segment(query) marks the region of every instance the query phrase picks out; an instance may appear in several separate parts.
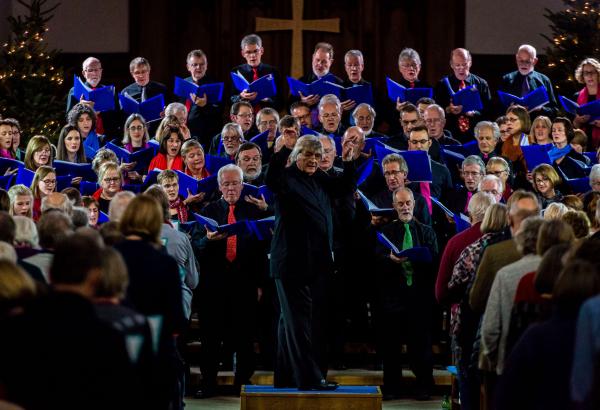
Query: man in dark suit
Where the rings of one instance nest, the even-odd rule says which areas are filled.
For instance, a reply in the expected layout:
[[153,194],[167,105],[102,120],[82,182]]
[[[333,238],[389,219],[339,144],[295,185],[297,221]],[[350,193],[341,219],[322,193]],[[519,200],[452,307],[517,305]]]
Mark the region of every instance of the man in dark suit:
[[[550,79],[545,75],[534,70],[538,60],[536,56],[536,49],[530,45],[525,44],[520,46],[516,55],[516,62],[518,70],[514,71],[503,76],[500,88],[501,91],[506,92],[521,97],[540,87],[545,86],[550,101],[540,109],[535,110],[530,113],[532,120],[539,115],[544,115],[554,119],[558,112],[558,104],[554,94],[554,90]],[[504,114],[506,107],[502,107],[500,111]],[[530,110],[536,107],[526,107]]]
[[[206,151],[210,147],[211,139],[215,134],[219,133],[222,123],[222,104],[210,104],[206,95],[198,96],[191,94],[188,98],[182,99],[180,102],[185,104],[188,111],[187,125],[193,138],[198,139]],[[202,50],[197,49],[189,52],[186,59],[186,67],[191,75],[185,79],[197,85],[211,84],[217,82],[213,77],[206,75],[207,67],[207,56]]]
[[461,165],[461,174],[464,184],[455,186],[453,190],[449,192],[448,199],[446,205],[453,213],[468,213],[468,204],[473,195],[477,192],[479,184],[486,172],[485,165],[480,157],[476,155],[472,155],[465,158]]
[[393,194],[393,204],[398,216],[397,220],[383,227],[381,231],[397,248],[402,250],[414,247],[427,247],[432,257],[431,262],[412,262],[405,258],[400,258],[379,242],[376,249],[377,261],[376,277],[378,292],[379,332],[384,371],[384,393],[387,399],[396,398],[402,391],[402,341],[407,343],[410,368],[416,376],[416,399],[425,400],[429,398],[430,390],[433,386],[433,357],[431,347],[431,329],[433,302],[433,285],[435,278],[438,251],[436,235],[432,228],[415,220],[413,216],[415,202],[412,191],[407,188],[398,188]]
[[[342,155],[345,168],[341,178],[330,176],[318,168],[324,147],[316,136],[302,136],[297,141],[292,152],[288,143],[272,156],[266,178],[266,184],[275,195],[275,225],[270,256],[271,274],[275,280],[281,311],[279,326],[277,362],[275,367],[274,382],[276,387],[295,386],[301,389],[327,390],[335,389],[336,385],[325,381],[327,365],[323,338],[325,334],[323,317],[326,304],[326,285],[333,272],[333,221],[331,203],[333,198],[347,195],[355,189],[353,162],[351,160],[354,148],[351,139],[344,142]],[[288,159],[291,165],[287,168]]]
[[[201,389],[196,393],[196,398],[206,398],[215,395],[221,341],[230,343],[236,355],[237,362],[234,383],[237,388],[248,383],[254,371],[255,361],[253,346],[257,303],[260,298],[262,285],[265,280],[263,276],[266,263],[266,251],[250,232],[244,231],[232,236],[207,229],[205,234],[193,242],[202,273],[198,288],[199,317],[201,332],[200,370],[203,376]],[[221,168],[218,173],[219,189],[223,195],[221,199],[206,206],[202,212],[204,216],[211,218],[221,225],[235,223],[236,221],[261,219],[268,216],[256,206],[240,198],[243,186],[243,171],[235,165],[231,164]]]
[[240,92],[232,83],[231,90],[231,104],[242,100],[249,101],[255,109],[255,115],[261,108],[268,107],[276,109],[277,111],[281,110],[283,102],[281,76],[276,68],[261,61],[264,53],[264,49],[262,45],[262,40],[257,34],[251,34],[244,37],[241,42],[241,55],[246,60],[245,64],[238,65],[231,70],[233,72],[238,72],[250,83],[268,74],[272,74],[274,78],[277,94],[273,97],[259,101],[255,100],[257,96],[255,92],[244,91]]
[[475,86],[483,104],[482,110],[478,111],[465,111],[462,106],[454,105],[444,77],[436,86],[435,91],[435,100],[440,106],[444,107],[447,114],[447,126],[454,137],[462,142],[466,142],[472,139],[474,126],[481,119],[488,114],[491,108],[491,94],[487,81],[480,77],[470,72],[472,62],[472,58],[470,52],[463,48],[457,48],[451,52],[450,66],[454,73],[448,77],[448,81],[454,93],[466,87]]
[[331,136],[334,138],[341,138],[345,132],[345,128],[341,121],[342,117],[342,105],[339,99],[332,93],[322,97],[318,105],[319,119],[321,126],[317,128],[317,132]]

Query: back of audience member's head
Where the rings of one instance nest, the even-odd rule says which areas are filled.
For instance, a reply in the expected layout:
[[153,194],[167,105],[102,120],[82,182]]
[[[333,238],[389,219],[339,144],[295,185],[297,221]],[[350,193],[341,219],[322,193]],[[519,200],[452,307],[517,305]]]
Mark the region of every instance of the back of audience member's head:
[[583,210],[583,202],[578,196],[574,195],[565,195],[562,200],[562,204],[563,202],[570,210],[581,211]]
[[65,213],[66,215],[71,216],[72,212],[72,204],[68,197],[64,194],[57,192],[53,192],[48,195],[42,198],[41,205],[41,212],[44,213],[52,209],[56,209],[61,211]]
[[113,198],[110,202],[109,207],[109,212],[108,216],[110,221],[118,222],[120,221],[125,210],[133,198],[135,198],[135,193],[128,191],[119,191]]
[[3,280],[0,280],[0,318],[10,316],[19,313],[27,302],[34,298],[36,291],[36,287],[32,278],[21,268],[13,262],[4,260],[0,260],[0,276]]
[[13,217],[6,211],[0,211],[0,241],[3,241],[12,244],[14,243],[16,227]]
[[567,263],[558,277],[553,290],[553,300],[556,306],[561,310],[576,313],[583,302],[587,299],[600,293],[600,276],[597,267],[586,261],[582,260],[574,260]]
[[34,221],[30,218],[22,216],[12,216],[16,226],[14,242],[17,246],[22,246],[34,248],[39,248],[39,241],[38,230],[36,225]]
[[591,224],[585,212],[581,211],[576,211],[570,210],[563,215],[562,220],[571,226],[577,239],[585,238],[589,235]]
[[519,229],[514,236],[514,241],[515,239],[517,249],[522,256],[536,253],[536,248],[539,229],[544,221],[540,216],[530,216],[522,221]]
[[124,237],[121,232],[119,228],[119,223],[114,221],[110,221],[101,225],[99,232],[106,246],[113,246],[120,242],[124,240]]
[[600,271],[600,258],[597,256],[600,255],[600,240],[596,239],[588,239],[576,242],[569,253],[568,261],[577,260],[584,260],[594,265],[596,269]]
[[[480,229],[482,233],[502,232],[507,226],[507,208],[504,204],[498,203],[494,203],[486,210]],[[490,195],[484,194],[488,197]]]
[[71,234],[73,230],[73,226],[70,218],[63,212],[55,210],[50,210],[42,215],[38,223],[39,244],[42,248],[48,250],[54,250],[57,244],[63,240]]
[[4,260],[9,261],[15,263],[17,262],[17,255],[15,250],[13,246],[10,244],[6,242],[2,241],[0,241],[0,260]]
[[154,184],[148,188],[144,193],[144,194],[149,196],[155,199],[158,203],[160,205],[164,221],[168,221],[170,216],[169,213],[169,201],[165,191],[159,184]]
[[78,287],[76,291],[87,297],[91,298],[95,292],[95,288],[100,277],[102,266],[102,248],[97,241],[89,236],[76,233],[59,242],[55,250],[52,265],[50,271],[50,281],[59,291],[63,285],[71,287]]
[[76,234],[86,236],[94,240],[98,243],[99,246],[104,247],[105,243],[102,236],[98,230],[88,226],[83,226],[85,227],[80,227],[75,230]]
[[495,203],[495,200],[492,196],[482,192],[476,192],[472,197],[468,205],[468,210],[472,225],[483,220],[487,210],[491,205]]
[[556,220],[544,220],[539,230],[536,246],[536,253],[541,256],[552,246],[563,243],[571,244],[575,239],[575,235],[570,225],[563,221],[554,219]]
[[568,211],[568,207],[564,204],[559,202],[554,202],[549,204],[543,212],[543,216],[545,220],[560,219]]
[[77,189],[73,187],[67,187],[61,191],[61,193],[66,195],[70,201],[73,207],[74,206],[82,206],[81,195],[80,191]]
[[583,202],[583,210],[586,214],[591,223],[593,230],[597,230],[600,226],[600,221],[597,221],[596,216],[596,211],[598,206],[598,202],[600,198],[600,192],[594,191],[590,191],[584,195]]
[[1,188],[0,189],[0,211],[4,211],[8,212],[10,209],[10,198],[7,191]]
[[102,252],[102,274],[96,290],[95,297],[112,298],[116,298],[121,301],[125,296],[129,281],[127,267],[120,253],[114,249],[110,248],[105,248]]
[[552,293],[555,282],[563,267],[563,259],[570,249],[570,243],[562,243],[550,247],[543,255],[535,275],[534,282],[535,289],[541,294],[550,294]]
[[74,228],[75,229],[88,226],[89,220],[88,216],[88,212],[86,208],[78,206],[73,207],[71,217]]
[[160,243],[160,234],[163,221],[162,217],[163,213],[160,206],[156,200],[149,196],[143,194],[134,198],[124,212],[120,224],[121,233],[125,236],[133,235],[141,238],[146,241],[159,245]]
[[535,194],[531,192],[521,190],[517,190],[512,194],[507,203],[508,209],[508,220],[513,236],[518,232],[521,222],[525,220],[526,218],[539,215],[540,211],[540,204]]

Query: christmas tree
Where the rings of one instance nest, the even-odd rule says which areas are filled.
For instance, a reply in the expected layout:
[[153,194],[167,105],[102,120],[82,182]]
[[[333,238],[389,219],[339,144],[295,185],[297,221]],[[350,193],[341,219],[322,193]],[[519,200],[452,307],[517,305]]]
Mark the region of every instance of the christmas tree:
[[4,118],[16,118],[21,124],[24,136],[27,140],[34,135],[41,134],[55,140],[64,116],[64,92],[61,86],[64,81],[63,70],[55,64],[58,50],[49,50],[44,38],[47,31],[46,23],[53,17],[52,13],[60,4],[46,8],[47,0],[18,0],[26,9],[28,15],[8,18],[11,31],[9,38],[0,50],[0,115]]
[[545,17],[551,21],[552,38],[544,36],[551,44],[546,50],[548,73],[553,82],[557,93],[570,97],[575,92],[581,89],[582,85],[578,84],[574,77],[575,70],[581,61],[589,57],[598,57],[600,53],[600,1],[564,0],[566,9],[556,12],[546,9]]

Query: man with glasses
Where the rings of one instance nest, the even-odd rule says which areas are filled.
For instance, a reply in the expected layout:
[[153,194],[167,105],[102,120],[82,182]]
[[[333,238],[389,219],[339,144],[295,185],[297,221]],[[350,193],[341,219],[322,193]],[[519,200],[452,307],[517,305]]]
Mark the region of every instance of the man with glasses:
[[413,128],[418,125],[422,125],[422,119],[416,106],[410,103],[405,103],[400,110],[400,115],[399,120],[402,130],[399,134],[393,136],[387,140],[386,144],[397,149],[406,150],[408,146],[408,136]]
[[150,81],[150,75],[151,69],[149,61],[143,57],[136,57],[129,63],[129,70],[134,82],[123,89],[121,93],[127,94],[138,102],[142,102],[163,93],[166,102],[169,100],[167,88],[165,85],[155,81]]
[[438,162],[445,163],[441,154],[442,146],[445,145],[460,145],[460,142],[453,138],[451,132],[445,128],[446,122],[445,113],[442,107],[436,104],[431,104],[424,110],[423,117],[425,125],[428,129],[428,133],[432,141],[432,145],[429,151],[431,158]]
[[[240,101],[232,104],[230,111],[230,120],[234,123],[240,126],[245,140],[249,140],[251,136],[257,135],[257,130],[253,124],[253,107],[248,101]],[[223,144],[221,132],[213,137],[210,145],[209,154],[219,156],[223,149]]]
[[[188,98],[178,101],[186,105],[188,112],[187,124],[192,136],[200,141],[205,149],[209,147],[212,136],[220,132],[221,124],[222,104],[210,104],[205,94],[201,96],[191,94]],[[215,78],[207,75],[207,56],[202,50],[198,49],[189,52],[186,59],[186,66],[190,76],[185,79],[197,85],[211,84],[218,82]]]
[[468,204],[473,195],[477,192],[479,185],[485,174],[485,166],[481,158],[475,155],[470,155],[462,162],[461,169],[461,174],[464,184],[456,187],[450,192],[447,203],[448,208],[454,212],[468,214]]
[[266,107],[259,111],[256,116],[256,125],[258,129],[258,133],[262,133],[268,131],[267,142],[265,147],[263,144],[263,150],[265,150],[265,161],[267,163],[273,150],[278,131],[279,115],[273,108]]
[[480,77],[470,72],[472,62],[472,58],[470,52],[463,48],[458,48],[451,51],[450,66],[453,73],[447,77],[453,92],[457,92],[462,89],[473,86],[475,86],[483,104],[483,109],[479,111],[465,111],[462,106],[453,104],[450,92],[444,78],[436,85],[435,92],[435,99],[438,104],[444,108],[447,114],[447,128],[452,132],[453,137],[463,142],[470,140],[473,135],[473,128],[480,118],[488,113],[491,107],[491,94],[487,81]]
[[[349,50],[344,57],[344,63],[345,71],[347,75],[347,79],[343,81],[343,86],[347,88],[362,85],[369,85],[371,84],[363,79],[362,75],[364,68],[364,60],[362,52],[359,50]],[[350,123],[350,114],[356,106],[356,102],[352,100],[347,100],[342,102],[343,116],[343,123],[348,126]]]
[[[516,57],[517,70],[503,76],[499,90],[521,97],[540,87],[545,87],[549,98],[549,103],[545,105],[541,108],[533,111],[530,114],[532,120],[539,115],[545,115],[552,119],[558,114],[558,105],[554,93],[554,89],[550,80],[546,75],[535,71],[535,66],[538,61],[536,54],[536,49],[530,45],[524,44],[519,47]],[[535,108],[533,107],[526,107],[529,109]]]
[[256,92],[239,91],[232,83],[231,87],[231,95],[230,99],[232,104],[241,100],[250,102],[255,108],[256,113],[260,108],[269,107],[280,110],[282,106],[282,89],[281,76],[276,68],[261,61],[264,50],[261,37],[255,34],[251,34],[244,37],[241,42],[241,55],[247,62],[235,67],[230,71],[239,73],[250,83],[268,74],[272,74],[278,91],[274,97],[265,99],[261,101],[256,100]]
[[311,114],[311,110],[309,105],[301,101],[297,101],[292,103],[290,107],[290,114],[299,121],[301,126],[309,129],[313,129],[313,123]]
[[318,104],[319,120],[321,123],[321,127],[316,130],[319,132],[328,135],[334,138],[341,138],[345,130],[345,128],[341,122],[342,105],[339,99],[334,94],[329,94],[322,97]]

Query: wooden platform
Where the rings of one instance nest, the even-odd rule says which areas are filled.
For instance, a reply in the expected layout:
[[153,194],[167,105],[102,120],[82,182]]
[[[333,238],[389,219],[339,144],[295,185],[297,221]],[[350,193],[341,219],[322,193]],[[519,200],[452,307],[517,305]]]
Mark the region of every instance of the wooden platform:
[[308,409],[315,410],[382,410],[382,395],[378,386],[341,386],[333,391],[300,391],[290,388],[274,388],[270,386],[249,385],[242,386],[241,397],[241,410],[304,410]]

